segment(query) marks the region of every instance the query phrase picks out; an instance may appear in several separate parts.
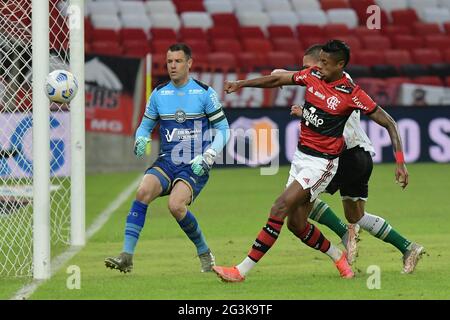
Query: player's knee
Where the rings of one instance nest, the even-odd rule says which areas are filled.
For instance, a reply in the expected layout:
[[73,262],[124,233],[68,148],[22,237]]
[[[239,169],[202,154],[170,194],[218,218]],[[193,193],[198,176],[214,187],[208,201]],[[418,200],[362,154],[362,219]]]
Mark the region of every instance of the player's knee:
[[150,202],[151,198],[151,193],[150,189],[141,186],[141,187],[138,188],[136,196],[136,200],[137,200],[142,203],[148,204]]
[[281,197],[279,198],[278,198],[272,206],[270,215],[275,217],[282,218],[286,217],[287,213],[288,205],[285,199]]
[[358,208],[353,208],[355,209],[349,210],[348,209],[345,211],[345,215],[348,222],[354,224],[356,223],[363,217],[364,213],[363,211],[356,209]]
[[186,209],[186,207],[184,203],[178,201],[172,200],[169,199],[168,206],[168,208],[171,213],[174,217],[180,217],[185,213]]

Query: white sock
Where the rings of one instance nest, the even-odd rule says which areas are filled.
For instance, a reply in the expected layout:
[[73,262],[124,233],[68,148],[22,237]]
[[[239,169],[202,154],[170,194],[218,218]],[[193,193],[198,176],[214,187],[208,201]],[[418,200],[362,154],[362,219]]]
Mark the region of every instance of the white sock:
[[330,247],[327,252],[325,252],[334,262],[338,261],[341,257],[342,255],[342,251],[338,248],[332,244],[330,242]]
[[257,264],[247,256],[240,264],[236,266],[242,276],[246,276],[246,274]]
[[[360,227],[376,237],[382,239],[386,238],[385,237],[389,232],[392,228],[384,219],[378,216],[370,214],[366,212],[365,212],[363,216],[357,223]],[[381,235],[380,233],[381,230]]]

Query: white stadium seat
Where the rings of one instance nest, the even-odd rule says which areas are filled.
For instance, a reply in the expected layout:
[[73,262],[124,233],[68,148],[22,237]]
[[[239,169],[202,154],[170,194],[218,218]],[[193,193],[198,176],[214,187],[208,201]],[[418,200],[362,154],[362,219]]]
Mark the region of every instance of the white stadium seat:
[[305,11],[301,11],[297,12],[299,19],[299,24],[308,25],[320,25],[322,26],[328,24],[328,18],[324,11],[320,10],[303,10]]
[[408,8],[408,4],[407,0],[375,0],[376,4],[386,11],[389,12],[393,10],[406,9]]
[[298,11],[303,11],[320,10],[321,8],[321,6],[318,0],[292,0],[292,5],[295,11],[300,12]]
[[179,16],[181,16],[181,20],[183,24],[183,26],[188,27],[199,27],[205,29],[211,28],[213,26],[213,22],[211,16],[206,12],[184,12]]
[[176,13],[176,9],[174,5],[171,1],[164,0],[162,1],[147,1],[145,4],[146,10],[148,14],[165,14],[169,13],[174,14]]
[[439,5],[439,6],[450,9],[450,0],[440,0],[438,1]]
[[210,14],[217,13],[233,13],[234,8],[232,3],[231,0],[210,0],[204,2],[204,5],[206,9]]
[[259,26],[264,32],[269,24],[270,26],[270,19],[268,15],[264,12],[241,12],[243,13],[238,13],[237,17],[241,26]]
[[169,28],[178,31],[181,25],[181,22],[178,15],[173,13],[151,13],[150,16],[150,20],[153,28]]
[[422,10],[421,16],[423,21],[429,23],[438,23],[442,24],[443,23],[450,22],[450,10],[447,8],[426,8]]
[[356,13],[353,9],[331,9],[327,11],[327,12],[329,23],[338,24],[345,24],[350,28],[354,28],[358,26],[358,17]]
[[297,15],[293,12],[268,12],[268,13],[270,20],[270,25],[284,26],[285,25],[289,26],[294,29],[298,24],[299,23],[299,19]]
[[96,29],[111,29],[118,30],[122,28],[122,24],[118,16],[114,14],[115,15],[107,14],[91,14],[91,18],[92,24]]
[[284,12],[291,12],[292,8],[290,2],[287,0],[279,0],[275,1],[271,0],[262,0],[262,1],[264,8],[268,13],[273,12],[283,11]]
[[94,1],[88,3],[89,8],[88,9],[91,14],[101,14],[105,15],[110,14],[110,15],[114,14],[116,15],[117,14],[119,10],[117,5],[115,1],[107,1],[109,2],[103,1]]
[[261,2],[257,0],[234,0],[234,6],[237,13],[252,12],[256,13],[264,11]]
[[149,18],[144,14],[122,14],[121,17],[122,23],[124,28],[126,28],[143,29],[146,33],[151,27],[151,23]]
[[118,6],[120,14],[132,14],[145,13],[145,6],[143,2],[142,1],[138,1],[132,0],[134,1],[122,1],[118,2]]

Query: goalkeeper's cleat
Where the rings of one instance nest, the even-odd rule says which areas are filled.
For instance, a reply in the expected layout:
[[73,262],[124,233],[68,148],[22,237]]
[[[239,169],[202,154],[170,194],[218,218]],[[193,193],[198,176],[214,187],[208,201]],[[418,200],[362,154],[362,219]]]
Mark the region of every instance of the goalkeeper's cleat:
[[208,248],[208,251],[204,253],[199,255],[199,257],[201,264],[201,272],[209,272],[213,271],[213,267],[215,264],[215,258],[214,256]]
[[404,255],[403,256],[403,268],[402,273],[408,274],[413,272],[415,269],[420,259],[425,252],[424,247],[416,243],[412,243],[411,248],[410,250],[406,251]]
[[227,282],[241,282],[245,280],[245,277],[241,275],[237,267],[227,267],[215,266],[214,265],[213,270],[222,281]]
[[347,261],[351,266],[354,262],[358,254],[358,248],[357,243],[359,240],[359,232],[360,226],[357,224],[348,224],[348,229],[346,234],[343,238],[343,244],[346,250],[347,254]]
[[341,277],[344,278],[353,278],[354,276],[354,274],[347,260],[347,256],[346,252],[343,252],[341,258],[337,261],[335,263],[336,268],[338,269]]
[[128,253],[123,252],[117,257],[108,257],[104,260],[105,264],[106,267],[112,269],[116,269],[123,273],[131,272],[133,268],[133,264],[132,259],[133,255]]

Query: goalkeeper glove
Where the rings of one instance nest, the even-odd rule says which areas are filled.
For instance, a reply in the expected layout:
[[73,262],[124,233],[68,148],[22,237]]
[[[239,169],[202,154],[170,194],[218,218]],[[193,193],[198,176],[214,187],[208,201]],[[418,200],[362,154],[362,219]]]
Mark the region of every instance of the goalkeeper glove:
[[199,176],[204,176],[202,175],[207,174],[212,167],[214,163],[215,158],[217,154],[216,151],[210,148],[211,149],[207,149],[203,155],[197,155],[194,159],[190,161],[191,167],[194,173]]
[[134,152],[137,157],[141,158],[144,154],[148,145],[150,146],[149,150],[151,148],[151,144],[150,143],[151,139],[147,137],[140,136],[136,138],[136,139],[134,147]]

